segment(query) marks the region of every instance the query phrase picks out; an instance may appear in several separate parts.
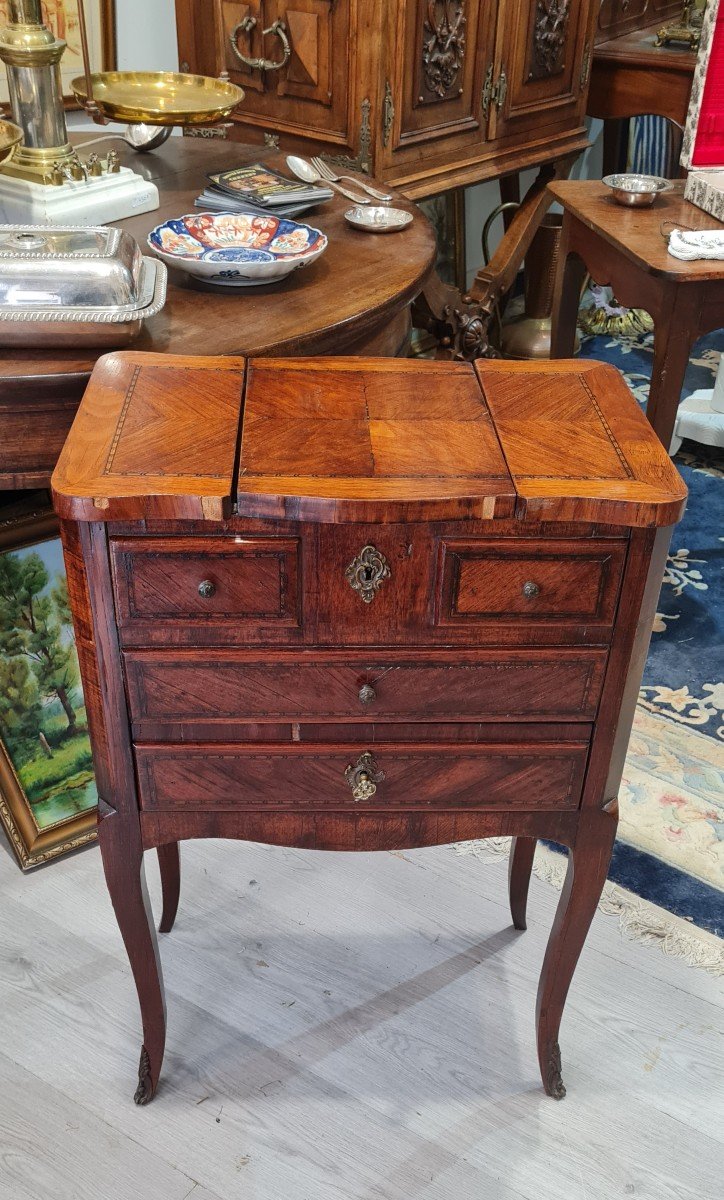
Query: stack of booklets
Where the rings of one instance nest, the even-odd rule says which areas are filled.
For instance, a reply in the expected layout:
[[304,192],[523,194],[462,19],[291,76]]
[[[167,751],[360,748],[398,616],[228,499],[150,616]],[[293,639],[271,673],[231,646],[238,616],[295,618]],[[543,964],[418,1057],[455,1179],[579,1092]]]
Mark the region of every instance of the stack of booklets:
[[211,174],[207,177],[209,181],[201,195],[195,200],[195,206],[209,212],[250,212],[292,218],[320,203],[331,199],[334,193],[328,187],[311,185],[286,178],[260,163],[257,163],[216,174]]

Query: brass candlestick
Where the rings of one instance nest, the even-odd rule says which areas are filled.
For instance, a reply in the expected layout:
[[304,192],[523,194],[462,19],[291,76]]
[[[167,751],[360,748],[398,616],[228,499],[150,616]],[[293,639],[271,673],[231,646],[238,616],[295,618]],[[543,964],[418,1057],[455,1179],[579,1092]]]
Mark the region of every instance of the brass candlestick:
[[77,157],[68,139],[63,102],[60,61],[66,46],[43,22],[41,0],[9,0],[9,24],[0,33],[0,58],[6,65],[11,108],[14,122],[22,129],[24,137],[12,158],[0,168],[4,174],[38,183],[46,182],[53,173],[67,169],[70,175],[76,169]]

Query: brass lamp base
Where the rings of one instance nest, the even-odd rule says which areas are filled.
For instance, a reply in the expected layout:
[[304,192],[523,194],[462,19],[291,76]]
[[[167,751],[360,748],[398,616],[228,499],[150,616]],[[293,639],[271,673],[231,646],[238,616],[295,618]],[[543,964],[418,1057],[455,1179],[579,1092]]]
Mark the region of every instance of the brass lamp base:
[[114,172],[80,179],[69,178],[57,185],[49,186],[41,182],[11,176],[0,168],[0,222],[9,224],[98,225],[156,209],[159,205],[159,195],[156,186],[124,166]]
[[61,167],[68,166],[77,159],[77,152],[70,143],[61,146],[40,148],[33,148],[23,145],[18,146],[13,156],[0,166],[0,172],[7,176],[38,184],[49,184],[56,164]]

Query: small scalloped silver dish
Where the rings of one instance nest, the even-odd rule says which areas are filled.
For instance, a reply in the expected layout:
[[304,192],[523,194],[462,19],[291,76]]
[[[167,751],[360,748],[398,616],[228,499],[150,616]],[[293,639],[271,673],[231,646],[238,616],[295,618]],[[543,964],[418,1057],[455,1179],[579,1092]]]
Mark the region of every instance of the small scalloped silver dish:
[[372,233],[385,233],[398,231],[410,225],[414,219],[413,214],[404,210],[385,206],[364,206],[359,205],[346,210],[344,215],[349,224],[358,229]]
[[73,347],[82,346],[117,347],[129,344],[140,332],[144,321],[160,312],[166,301],[167,271],[163,263],[142,255],[137,242],[126,232],[113,228],[76,226],[0,225],[0,346]]
[[669,181],[659,177],[635,173],[623,173],[605,176],[601,182],[610,189],[615,200],[621,205],[631,207],[647,207],[653,205],[658,195],[663,192],[671,189],[672,185]]

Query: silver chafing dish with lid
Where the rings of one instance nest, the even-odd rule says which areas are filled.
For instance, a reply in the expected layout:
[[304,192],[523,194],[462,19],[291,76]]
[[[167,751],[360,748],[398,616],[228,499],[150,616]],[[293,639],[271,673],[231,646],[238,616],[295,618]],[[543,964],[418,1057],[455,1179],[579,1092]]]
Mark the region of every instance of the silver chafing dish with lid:
[[90,346],[115,347],[127,344],[140,333],[143,321],[159,313],[166,301],[167,267],[158,260],[143,256],[136,241],[126,232],[115,228],[72,226],[0,226],[0,346]]

